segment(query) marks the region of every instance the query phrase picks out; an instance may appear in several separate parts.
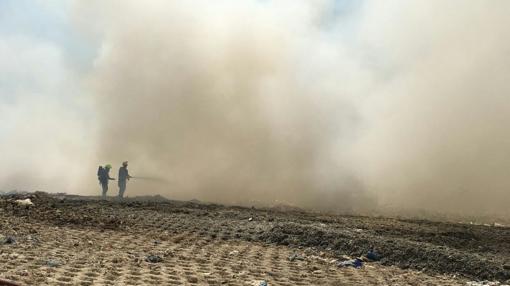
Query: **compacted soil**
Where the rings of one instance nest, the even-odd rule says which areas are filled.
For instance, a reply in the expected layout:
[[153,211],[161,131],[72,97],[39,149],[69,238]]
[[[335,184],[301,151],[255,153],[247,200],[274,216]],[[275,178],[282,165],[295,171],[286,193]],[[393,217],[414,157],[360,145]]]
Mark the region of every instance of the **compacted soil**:
[[[510,228],[401,219],[329,215],[292,210],[258,209],[166,200],[160,197],[117,201],[103,201],[90,197],[48,195],[43,193],[0,197],[0,278],[24,285],[258,285],[375,285],[464,285],[473,280],[490,280],[505,283],[510,277]],[[381,259],[377,261],[364,261],[362,268],[338,267],[339,263],[350,258],[363,257],[372,247]],[[18,205],[15,200],[30,198],[34,206]]]

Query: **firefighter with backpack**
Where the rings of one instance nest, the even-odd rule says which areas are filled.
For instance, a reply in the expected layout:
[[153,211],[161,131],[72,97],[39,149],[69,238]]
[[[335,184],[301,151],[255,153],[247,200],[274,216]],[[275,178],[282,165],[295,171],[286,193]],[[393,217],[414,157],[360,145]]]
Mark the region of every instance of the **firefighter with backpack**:
[[111,178],[109,174],[109,172],[112,167],[109,163],[103,167],[99,166],[97,174],[99,182],[102,188],[102,198],[106,200],[106,194],[108,190],[108,186],[109,180],[115,180],[115,178]]

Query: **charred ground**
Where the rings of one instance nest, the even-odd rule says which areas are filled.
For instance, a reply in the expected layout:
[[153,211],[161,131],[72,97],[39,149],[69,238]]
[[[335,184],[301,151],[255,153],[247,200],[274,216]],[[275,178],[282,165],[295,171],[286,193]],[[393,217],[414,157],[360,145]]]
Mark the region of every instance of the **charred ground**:
[[[101,229],[128,230],[159,230],[163,233],[176,234],[187,232],[203,237],[226,241],[233,240],[252,241],[301,248],[311,248],[328,252],[335,256],[347,255],[354,256],[364,255],[372,246],[381,256],[380,264],[385,265],[394,265],[404,269],[413,269],[432,274],[457,274],[472,279],[484,279],[506,281],[510,279],[510,228],[419,220],[320,214],[294,210],[287,211],[206,204],[195,202],[168,201],[162,198],[139,200],[130,199],[122,202],[112,201],[102,201],[92,198],[73,196],[55,196],[41,193],[26,195],[4,196],[0,201],[0,207],[6,216],[24,217],[27,221],[46,223],[57,226],[89,227]],[[13,199],[30,197],[35,207],[20,208],[13,201]]]

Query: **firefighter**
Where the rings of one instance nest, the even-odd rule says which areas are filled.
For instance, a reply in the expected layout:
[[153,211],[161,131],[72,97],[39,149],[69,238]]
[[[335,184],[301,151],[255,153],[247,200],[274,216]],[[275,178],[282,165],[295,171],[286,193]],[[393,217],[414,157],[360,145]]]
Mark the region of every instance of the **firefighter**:
[[122,199],[124,195],[125,189],[126,191],[126,186],[127,182],[131,177],[128,172],[127,165],[128,167],[128,161],[124,161],[119,169],[118,178],[119,193],[118,195],[119,199]]
[[109,172],[111,168],[111,166],[112,165],[108,164],[104,166],[105,167],[99,166],[98,173],[98,179],[100,184],[102,188],[102,198],[105,199],[106,199],[106,194],[108,190],[108,186],[109,180],[115,180],[115,179],[110,177]]

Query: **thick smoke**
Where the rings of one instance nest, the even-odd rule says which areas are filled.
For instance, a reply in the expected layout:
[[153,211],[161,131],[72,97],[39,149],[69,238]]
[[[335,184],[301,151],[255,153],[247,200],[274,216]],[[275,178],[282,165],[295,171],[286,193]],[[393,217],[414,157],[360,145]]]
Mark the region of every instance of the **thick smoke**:
[[[273,204],[278,202],[319,209],[359,211],[377,209],[442,211],[467,214],[508,213],[510,158],[510,138],[506,126],[510,118],[509,82],[510,38],[506,13],[510,5],[509,1],[364,1],[189,1],[158,1],[78,2],[74,4],[75,33],[100,47],[86,79],[88,98],[83,95],[81,74],[69,67],[63,47],[45,40],[0,33],[0,121],[0,146],[4,153],[0,165],[0,190],[15,189],[99,193],[94,171],[98,164],[113,163],[115,173],[121,161],[130,160],[131,173],[146,178],[129,182],[128,195],[160,193],[169,197],[246,204]],[[94,109],[89,108],[87,99],[94,101]]]
[[510,51],[509,30],[505,28],[510,22],[505,12],[510,8],[510,3],[505,1],[417,1],[409,2],[403,1],[395,5],[371,2],[364,8],[363,25],[359,32],[364,41],[376,51],[376,58],[384,60],[384,70],[376,73],[378,84],[369,93],[366,103],[361,106],[367,129],[356,144],[357,168],[366,187],[380,198],[379,204],[401,208],[436,210],[476,214],[508,211],[507,203],[510,196],[510,183],[508,176],[510,169],[510,136],[507,129],[510,121],[510,88],[508,84],[510,77]]
[[102,128],[99,156],[102,160],[118,162],[129,158],[132,173],[163,177],[170,183],[147,186],[146,182],[133,180],[129,186],[131,194],[155,192],[178,198],[193,198],[234,203],[273,203],[277,201],[305,206],[348,207],[353,196],[361,197],[364,191],[347,164],[341,160],[345,149],[350,148],[352,134],[359,118],[348,94],[353,85],[337,81],[348,78],[350,69],[359,69],[356,62],[351,61],[345,50],[320,30],[327,27],[324,18],[334,3],[324,2],[317,6],[303,1],[266,2],[262,1],[172,1],[153,2],[140,8],[139,2],[124,2],[106,12],[102,48],[91,80],[94,85]]
[[[87,1],[77,3],[74,10],[78,33],[84,33],[101,46],[87,81],[97,113],[98,142],[87,143],[90,151],[97,147],[97,157],[90,156],[84,165],[111,163],[117,168],[122,161],[130,160],[131,174],[161,179],[154,182],[134,179],[128,186],[128,195],[160,193],[173,198],[248,204],[280,202],[321,209],[354,211],[386,208],[483,214],[506,211],[509,197],[510,139],[506,126],[510,119],[509,80],[510,47],[507,11],[510,5],[509,1],[366,1],[361,3],[336,1],[186,1]],[[75,185],[76,190],[86,193],[97,192],[92,169],[82,175],[92,181],[91,186]]]
[[83,98],[77,99],[81,95],[77,91],[77,80],[72,70],[67,66],[61,48],[45,39],[35,39],[24,36],[13,36],[0,32],[0,148],[1,152],[0,169],[0,191],[34,191],[69,192],[84,191],[83,185],[90,179],[85,171],[95,165],[90,160],[94,154],[95,144],[91,126],[93,116],[88,116],[88,104]]

